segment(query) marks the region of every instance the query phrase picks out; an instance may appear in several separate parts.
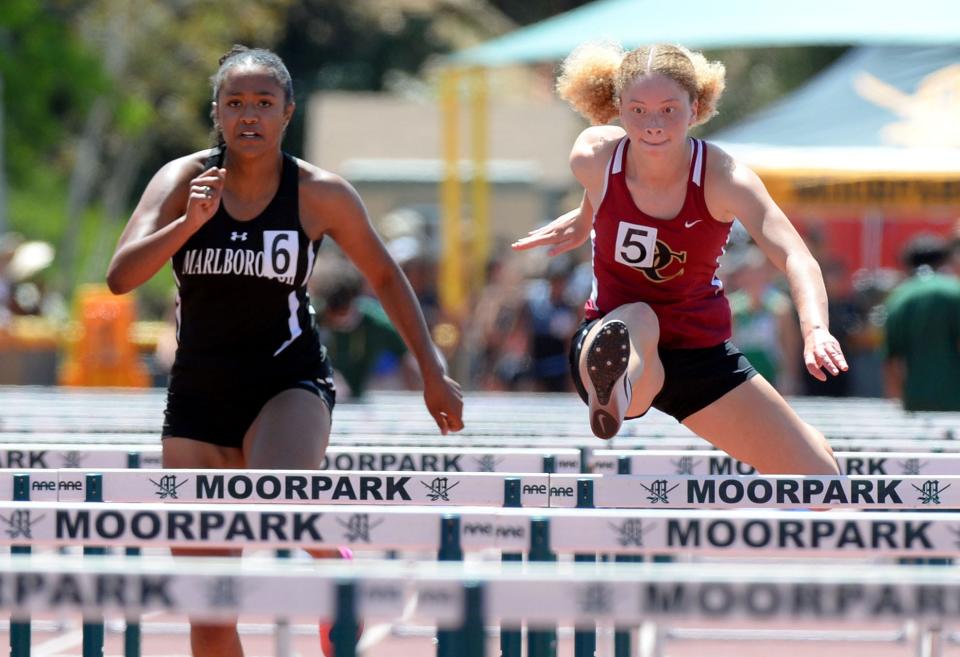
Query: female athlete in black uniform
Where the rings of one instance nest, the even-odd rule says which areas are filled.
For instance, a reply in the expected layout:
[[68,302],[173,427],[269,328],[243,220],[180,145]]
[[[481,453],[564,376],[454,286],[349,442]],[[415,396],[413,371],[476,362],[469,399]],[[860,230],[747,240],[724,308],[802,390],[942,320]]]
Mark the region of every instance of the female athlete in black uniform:
[[[411,287],[373,229],[356,191],[341,178],[282,152],[281,141],[294,109],[291,78],[281,59],[269,51],[236,46],[222,58],[213,82],[212,112],[219,146],[170,161],[149,182],[121,237],[106,278],[112,292],[119,294],[131,291],[149,279],[171,258],[178,288],[177,313],[178,350],[171,374],[163,431],[163,465],[170,468],[319,469],[328,440],[335,397],[331,367],[314,329],[305,287],[321,240],[329,234],[364,274],[418,362],[423,377],[425,404],[443,434],[463,428],[460,385],[446,376]],[[243,654],[235,626],[193,626],[190,638],[195,655],[233,657]]]

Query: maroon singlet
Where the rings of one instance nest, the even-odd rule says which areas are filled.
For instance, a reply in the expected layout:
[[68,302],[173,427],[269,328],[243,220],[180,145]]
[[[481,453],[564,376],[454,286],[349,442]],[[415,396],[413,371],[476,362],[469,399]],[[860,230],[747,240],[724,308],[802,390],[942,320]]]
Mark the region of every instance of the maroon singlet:
[[630,140],[625,136],[618,144],[607,169],[602,200],[595,212],[592,233],[594,280],[592,294],[585,307],[587,319],[596,319],[624,304],[644,301],[655,311],[660,323],[660,346],[667,348],[700,348],[718,345],[731,337],[731,315],[720,281],[717,277],[718,258],[722,255],[732,224],[718,221],[707,210],[703,194],[708,146],[701,140],[693,139],[693,153],[684,204],[675,218],[666,220],[651,217],[637,208],[628,190],[624,165]]

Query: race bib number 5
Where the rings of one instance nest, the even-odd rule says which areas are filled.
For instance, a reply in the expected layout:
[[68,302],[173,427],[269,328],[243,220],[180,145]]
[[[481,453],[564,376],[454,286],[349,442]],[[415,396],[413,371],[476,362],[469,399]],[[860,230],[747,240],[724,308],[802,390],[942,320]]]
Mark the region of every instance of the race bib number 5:
[[269,231],[264,231],[263,271],[265,276],[270,278],[293,279],[296,273],[299,243],[296,231]]
[[633,268],[648,268],[653,265],[657,241],[657,228],[639,225],[621,221],[619,225],[615,247],[615,260],[620,263]]

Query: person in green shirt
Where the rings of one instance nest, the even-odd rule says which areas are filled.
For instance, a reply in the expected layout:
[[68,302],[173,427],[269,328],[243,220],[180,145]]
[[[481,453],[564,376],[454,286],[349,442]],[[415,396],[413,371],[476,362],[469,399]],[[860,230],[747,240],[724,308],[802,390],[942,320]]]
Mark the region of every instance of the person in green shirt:
[[334,368],[341,378],[339,389],[344,382],[348,388],[347,397],[360,398],[365,395],[373,378],[379,374],[398,373],[405,388],[414,389],[416,380],[415,366],[410,362],[408,351],[401,337],[376,299],[362,294],[363,280],[358,272],[346,262],[338,262],[335,266],[319,267],[322,273],[314,276],[311,282],[311,298],[319,313],[318,327]]
[[885,350],[886,366],[885,371],[888,396],[901,398],[906,411],[960,411],[960,279],[945,269],[950,256],[950,246],[942,238],[922,234],[910,242],[904,250],[904,260],[913,274],[892,291],[886,302]]

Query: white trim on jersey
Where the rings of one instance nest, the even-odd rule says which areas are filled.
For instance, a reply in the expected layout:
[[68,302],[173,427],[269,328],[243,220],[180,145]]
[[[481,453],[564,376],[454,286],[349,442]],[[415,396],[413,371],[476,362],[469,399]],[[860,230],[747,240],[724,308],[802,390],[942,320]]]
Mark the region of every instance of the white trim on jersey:
[[[599,203],[594,209],[592,220],[592,225],[595,226],[597,216],[599,209],[603,202],[607,191],[611,172],[615,174],[620,173],[623,169],[623,156],[628,137],[624,136],[620,141],[610,161],[605,168],[605,172],[603,185]],[[590,298],[596,307],[598,298],[598,282],[595,273],[592,275],[592,286]],[[594,255],[596,247],[596,231],[593,227],[590,234],[591,240],[591,271],[595,272],[594,264]]]
[[692,180],[694,184],[700,187],[703,187],[703,153],[706,145],[700,139],[694,139],[694,166],[692,176]]
[[[598,281],[595,272],[595,248],[596,233],[595,229],[591,229],[590,238],[591,236],[591,262],[592,282],[590,299],[596,307],[597,306],[598,296]],[[594,214],[594,222],[596,218],[596,211]]]
[[308,260],[304,279],[301,283],[301,286],[305,286],[309,280],[312,273],[315,255],[314,246],[314,242],[310,241],[308,244],[307,251]]
[[178,345],[180,340],[181,318],[181,308],[180,285],[180,281],[176,274],[175,268],[171,268],[177,289],[177,293],[175,299],[175,316],[176,330],[175,334]]
[[283,343],[273,354],[274,358],[285,349],[302,334],[302,330],[299,323],[298,316],[299,303],[297,297],[297,291],[295,290],[288,295],[288,305],[290,312],[288,321],[290,332],[290,338]]
[[623,137],[618,145],[613,157],[613,161],[612,174],[619,174],[623,169],[623,156],[628,137]]
[[[716,266],[712,280],[711,285],[716,288],[715,294],[717,294],[724,289],[722,280],[719,276],[719,270],[721,267],[721,259],[725,252],[726,243],[721,248],[721,252],[716,261]],[[729,242],[729,235],[728,240]]]

